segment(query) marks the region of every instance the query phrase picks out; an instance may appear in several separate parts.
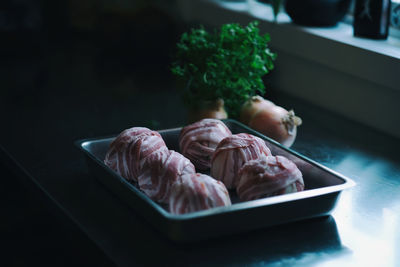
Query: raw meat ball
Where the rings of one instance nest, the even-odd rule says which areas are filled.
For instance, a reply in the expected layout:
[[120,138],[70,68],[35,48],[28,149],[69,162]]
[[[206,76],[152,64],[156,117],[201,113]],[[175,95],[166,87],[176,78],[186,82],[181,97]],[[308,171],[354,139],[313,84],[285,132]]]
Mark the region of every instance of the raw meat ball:
[[228,189],[232,189],[237,186],[239,178],[239,171],[243,164],[251,160],[256,159],[262,156],[267,156],[271,155],[270,149],[266,145],[264,141],[260,138],[246,133],[240,133],[223,139],[217,147],[211,161],[211,176],[218,180],[222,181]]
[[170,199],[169,202],[170,212],[174,214],[181,214],[203,210],[221,206],[227,206],[231,205],[229,194],[225,186],[222,182],[216,180],[209,176],[204,174],[197,173],[195,174],[188,174],[182,175],[180,179],[172,186]]
[[215,119],[204,119],[187,126],[182,129],[179,138],[179,144],[181,153],[192,161],[196,168],[200,170],[209,170],[211,165],[210,162],[212,155],[219,142],[224,138],[232,135],[231,131],[227,127],[222,121]]
[[137,181],[138,172],[145,158],[152,153],[161,150],[168,150],[160,134],[147,128],[141,127],[132,127],[134,128],[127,129],[120,133],[111,144],[105,158],[104,163],[123,177],[130,181]]
[[140,189],[148,196],[152,199],[164,203],[168,203],[172,184],[178,180],[181,175],[195,173],[195,167],[189,160],[179,153],[171,150],[161,150],[148,156],[145,160],[138,178],[138,184]]
[[268,156],[247,162],[239,171],[240,179],[237,189],[238,196],[243,201],[252,200],[272,196],[285,194],[304,190],[304,183],[301,172],[293,162],[282,156]]

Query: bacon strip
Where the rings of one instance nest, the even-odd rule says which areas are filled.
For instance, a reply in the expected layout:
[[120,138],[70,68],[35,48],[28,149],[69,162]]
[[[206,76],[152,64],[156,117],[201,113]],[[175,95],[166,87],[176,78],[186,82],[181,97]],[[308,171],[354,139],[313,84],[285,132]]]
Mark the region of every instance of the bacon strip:
[[195,174],[186,174],[181,176],[181,179],[174,183],[171,190],[171,195],[169,201],[170,212],[174,214],[181,214],[208,209],[220,206],[227,206],[231,205],[231,202],[228,191],[222,182],[216,180],[209,176],[204,174],[197,173]]
[[218,180],[222,181],[228,189],[232,189],[237,186],[239,179],[239,170],[245,163],[251,160],[256,159],[262,156],[267,156],[271,155],[271,152],[262,139],[247,133],[240,133],[223,139],[216,148],[211,160],[211,176]]
[[238,196],[243,201],[252,200],[272,196],[296,192],[304,190],[304,183],[301,172],[293,162],[282,156],[268,156],[247,162],[241,169],[239,173],[240,179],[237,189]]
[[134,128],[127,129],[120,133],[111,144],[105,158],[104,163],[127,180],[136,182],[139,170],[143,164],[143,160],[152,153],[161,150],[168,150],[160,134],[157,132],[144,127],[132,127]]
[[170,195],[171,187],[177,180],[179,180],[181,175],[190,174],[195,174],[195,167],[189,160],[179,153],[171,150],[161,150],[150,155],[145,159],[142,168],[142,170],[138,177],[139,188],[149,197],[154,200],[163,203],[168,203]]
[[198,170],[208,170],[211,165],[211,157],[220,141],[224,138],[232,135],[231,131],[227,127],[222,121],[214,119],[204,119],[185,127],[181,130],[179,138],[179,144],[181,153],[192,161]]

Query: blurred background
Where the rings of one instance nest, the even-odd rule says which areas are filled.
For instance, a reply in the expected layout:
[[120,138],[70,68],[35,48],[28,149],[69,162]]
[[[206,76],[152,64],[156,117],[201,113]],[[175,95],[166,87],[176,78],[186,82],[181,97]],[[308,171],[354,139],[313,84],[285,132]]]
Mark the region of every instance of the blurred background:
[[[51,64],[66,60],[72,65],[76,60],[80,61],[79,71],[87,71],[90,77],[101,79],[101,85],[98,89],[113,86],[115,93],[125,94],[124,90],[131,90],[155,71],[163,74],[160,79],[168,79],[168,66],[172,47],[178,35],[180,25],[178,19],[174,17],[173,12],[167,12],[169,5],[173,5],[175,1],[113,0],[62,0],[58,1],[44,0],[3,0],[0,4],[0,33],[1,37],[0,54],[3,60],[1,75],[2,81],[6,80],[16,96],[25,95],[35,97],[37,90],[41,90],[42,84],[48,82],[46,73],[52,70]],[[14,68],[24,60],[24,65],[18,65],[18,72]]]
[[[54,156],[55,151],[64,151],[64,158],[77,159],[72,142],[83,137],[116,133],[124,127],[135,124],[156,128],[165,127],[184,121],[183,113],[176,112],[173,119],[170,113],[161,114],[151,106],[157,106],[157,101],[152,101],[153,94],[170,95],[170,105],[178,108],[179,98],[174,95],[169,66],[174,44],[185,27],[174,15],[172,6],[174,1],[112,0],[1,0],[0,8],[0,109],[3,126],[13,131],[2,131],[0,147],[0,165],[2,172],[0,182],[0,208],[3,214],[0,224],[2,252],[0,266],[77,266],[82,265],[113,266],[106,256],[63,214],[49,200],[33,181],[25,178],[23,171],[10,169],[9,158],[2,157],[6,150],[23,151],[23,159],[41,159],[24,168],[47,181],[46,185],[57,184],[57,178],[45,169],[51,166],[68,177],[81,178],[76,173],[77,163],[66,163],[68,171],[59,166]],[[57,149],[52,151],[39,148],[53,138],[64,141],[56,145]],[[64,189],[66,194],[73,198],[72,188]],[[135,115],[135,110],[148,110],[139,116]],[[25,147],[20,143],[28,143],[29,147]]]

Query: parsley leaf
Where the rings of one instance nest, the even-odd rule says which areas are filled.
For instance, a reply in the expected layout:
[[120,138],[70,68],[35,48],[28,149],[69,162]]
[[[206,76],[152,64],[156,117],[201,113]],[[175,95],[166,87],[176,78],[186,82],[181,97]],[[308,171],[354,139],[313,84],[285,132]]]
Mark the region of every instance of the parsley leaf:
[[265,86],[261,78],[274,68],[273,62],[277,56],[268,49],[269,34],[259,35],[258,21],[254,21],[243,27],[237,23],[225,24],[218,31],[208,32],[202,26],[189,32],[183,33],[180,40],[177,44],[176,58],[171,67],[172,73],[186,81],[188,86],[182,92],[185,104],[191,108],[195,108],[205,101],[214,101],[220,98],[224,100],[226,110],[230,117],[237,118],[243,103],[251,96],[265,93]]

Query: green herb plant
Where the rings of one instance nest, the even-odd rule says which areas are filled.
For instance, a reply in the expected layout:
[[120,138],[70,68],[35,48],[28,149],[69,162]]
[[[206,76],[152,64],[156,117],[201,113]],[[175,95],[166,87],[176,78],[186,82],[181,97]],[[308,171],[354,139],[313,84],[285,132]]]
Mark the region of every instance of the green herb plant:
[[265,86],[261,78],[274,68],[273,62],[277,56],[269,50],[268,45],[270,38],[268,34],[260,35],[257,21],[253,21],[244,27],[236,23],[222,25],[220,29],[211,33],[205,30],[202,26],[189,32],[183,33],[180,40],[177,44],[176,58],[172,65],[172,73],[183,79],[186,83],[183,93],[184,102],[188,108],[196,109],[204,103],[223,99],[225,104],[225,108],[230,117],[237,118],[242,105],[248,98],[257,94],[265,94]]

